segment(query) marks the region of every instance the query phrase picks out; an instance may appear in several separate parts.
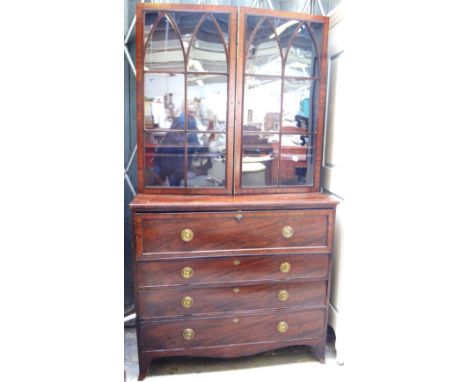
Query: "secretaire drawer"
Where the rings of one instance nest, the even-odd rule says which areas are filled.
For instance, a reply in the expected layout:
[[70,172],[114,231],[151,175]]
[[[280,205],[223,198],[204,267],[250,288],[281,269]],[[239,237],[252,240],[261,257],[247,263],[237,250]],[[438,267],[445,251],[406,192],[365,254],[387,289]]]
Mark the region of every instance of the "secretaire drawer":
[[203,258],[191,258],[171,260],[146,261],[137,263],[137,287],[173,285],[216,284],[223,283],[238,283],[254,281],[277,280],[286,280],[300,278],[324,279],[328,277],[329,261],[328,255],[314,254],[304,255],[273,255]]
[[316,210],[253,211],[247,211],[212,213],[141,213],[135,215],[136,243],[137,258],[182,256],[188,253],[194,254],[211,252],[230,253],[257,253],[292,252],[298,251],[330,252],[331,242],[333,209],[318,209]]
[[139,319],[145,319],[163,317],[191,315],[210,313],[234,312],[295,307],[320,306],[325,307],[327,287],[327,280],[312,282],[287,282],[271,284],[260,284],[236,286],[228,286],[205,288],[207,287],[165,287],[153,289],[143,289],[138,291]]
[[285,309],[274,313],[233,315],[223,317],[211,318],[194,318],[140,324],[139,343],[142,350],[175,349],[192,347],[229,345],[247,343],[281,341],[298,339],[315,338],[322,336],[324,329],[325,309],[296,310]]

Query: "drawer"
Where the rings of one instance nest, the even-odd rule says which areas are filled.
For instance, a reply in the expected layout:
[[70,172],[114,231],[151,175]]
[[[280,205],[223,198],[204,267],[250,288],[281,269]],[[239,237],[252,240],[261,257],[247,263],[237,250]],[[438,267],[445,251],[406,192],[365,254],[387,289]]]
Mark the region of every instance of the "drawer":
[[213,284],[226,283],[242,283],[254,281],[277,280],[285,280],[301,278],[310,278],[323,279],[328,277],[329,261],[328,255],[308,254],[304,255],[279,255],[271,256],[267,255],[255,256],[222,257],[206,258],[191,258],[172,260],[164,260],[137,262],[137,287],[176,285]]
[[317,282],[304,282],[268,284],[205,288],[201,287],[167,287],[155,289],[142,289],[138,293],[139,318],[144,319],[158,317],[193,315],[207,313],[221,313],[229,311],[247,311],[261,309],[270,309],[292,307],[321,306],[325,308],[327,282],[322,280]]
[[279,253],[286,252],[293,253],[293,249],[302,249],[303,253],[312,251],[330,252],[333,209],[310,210],[260,211],[209,213],[141,213],[135,215],[136,242],[136,250],[138,259],[150,256],[167,257],[176,256],[184,256],[190,253],[220,252],[225,254],[230,253],[247,253],[264,252]]
[[196,347],[203,347],[249,343],[284,341],[288,340],[316,338],[324,335],[325,309],[317,309],[299,310],[285,309],[273,313],[232,315],[213,318],[194,318],[178,320],[144,323],[140,324],[139,343],[143,351],[164,349],[165,350]]

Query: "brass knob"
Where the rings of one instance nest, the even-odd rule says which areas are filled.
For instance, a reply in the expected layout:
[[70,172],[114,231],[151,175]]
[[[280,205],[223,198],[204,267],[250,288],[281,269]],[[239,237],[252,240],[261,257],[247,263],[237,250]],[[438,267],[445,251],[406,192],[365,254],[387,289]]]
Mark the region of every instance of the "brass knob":
[[237,266],[238,265],[240,265],[240,260],[236,259],[233,261],[233,264]]
[[183,332],[183,338],[186,340],[191,340],[195,335],[195,334],[194,330],[190,328],[185,328]]
[[287,273],[289,272],[291,268],[291,264],[288,262],[285,262],[281,263],[280,267],[280,271],[283,273]]
[[239,321],[239,317],[238,319],[237,317],[233,319],[233,323],[238,323]]
[[193,304],[193,298],[190,296],[184,296],[181,301],[181,305],[185,308],[190,308]]
[[240,292],[240,288],[237,287],[233,289],[234,294],[235,293],[239,293]]
[[283,237],[287,239],[292,237],[294,233],[294,231],[292,227],[290,226],[284,226],[282,230],[282,233]]
[[180,235],[182,240],[186,242],[188,242],[192,240],[194,235],[193,231],[190,229],[185,229],[181,231],[181,235]]
[[193,275],[193,269],[190,267],[185,267],[181,270],[181,274],[183,278],[188,279],[192,277]]
[[283,289],[278,292],[278,300],[280,301],[284,301],[288,300],[289,296],[289,294],[287,290]]
[[287,322],[283,321],[280,321],[277,325],[277,331],[280,333],[284,333],[288,330],[288,326]]

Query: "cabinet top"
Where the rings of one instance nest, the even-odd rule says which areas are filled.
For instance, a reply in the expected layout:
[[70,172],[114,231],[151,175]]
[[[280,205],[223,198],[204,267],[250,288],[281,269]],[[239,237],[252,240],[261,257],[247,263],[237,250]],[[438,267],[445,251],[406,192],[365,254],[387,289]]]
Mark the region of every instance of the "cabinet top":
[[308,194],[286,194],[256,195],[222,195],[218,196],[198,195],[159,195],[137,194],[129,206],[136,212],[155,211],[167,212],[172,211],[213,211],[221,209],[226,210],[243,210],[309,208],[335,208],[339,202],[335,199],[327,195],[319,193],[312,193]]

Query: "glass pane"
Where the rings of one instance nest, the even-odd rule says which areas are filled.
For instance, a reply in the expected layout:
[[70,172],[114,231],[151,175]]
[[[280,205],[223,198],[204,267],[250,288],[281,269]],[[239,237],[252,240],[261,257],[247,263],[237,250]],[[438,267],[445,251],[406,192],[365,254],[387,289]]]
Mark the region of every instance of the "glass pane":
[[290,76],[295,76],[310,77],[314,75],[315,70],[318,70],[318,66],[317,53],[310,33],[305,24],[302,24],[299,30],[294,37],[291,43],[287,56],[285,71],[285,75]]
[[279,131],[279,118],[281,107],[281,78],[276,78],[258,77],[246,76],[244,83],[244,96],[243,119],[243,131],[259,131],[257,132]]
[[210,74],[200,75],[193,75],[189,74],[187,78],[187,98],[195,107],[195,117],[197,121],[198,130],[205,131],[226,131],[227,121],[227,76]]
[[[298,133],[307,134],[307,132],[313,131],[316,126],[316,116],[318,96],[318,81],[291,79],[285,79],[284,83],[282,131],[284,133]],[[312,112],[312,118],[309,117]]]
[[229,50],[229,14],[219,13],[213,13],[213,16],[221,30],[224,42],[225,42],[227,51]]
[[198,12],[174,12],[169,13],[177,26],[181,35],[183,45],[185,52],[187,52],[191,39],[196,27],[201,19],[204,13]]
[[147,40],[152,28],[157,20],[157,19],[159,15],[158,11],[153,13],[147,13],[145,14],[144,31],[144,42],[146,45]]
[[[311,22],[309,24],[315,43],[315,47],[317,54],[318,57],[322,56],[321,55],[322,50],[321,43],[322,45],[323,31],[323,23]],[[314,73],[315,77],[319,75],[319,68],[317,67]]]
[[171,128],[173,120],[183,112],[184,88],[184,74],[170,74],[146,73],[144,77],[145,115],[145,129],[150,128],[153,123],[153,128],[162,129],[167,129]]
[[161,187],[184,187],[184,147],[174,147],[171,154],[163,155],[155,155],[153,160],[152,175],[155,183],[146,185]]
[[276,23],[278,24],[275,30],[279,40],[282,51],[284,56],[286,56],[287,50],[294,34],[297,28],[301,21],[297,20],[285,19],[277,19]]
[[[151,163],[152,171],[156,181],[155,186],[163,186],[180,187],[184,172],[184,155],[185,133],[176,131],[162,132],[158,131],[152,133],[153,138],[152,142],[154,146],[154,157]],[[146,147],[148,147],[149,143],[146,143]]]
[[247,133],[243,134],[242,151],[242,187],[257,187],[278,186],[278,181],[277,170],[278,162],[279,134],[257,134]]
[[223,36],[220,34],[212,17],[207,15],[199,28],[195,37],[193,40],[189,50],[188,65],[188,71],[207,72],[214,72],[227,73],[227,60]]
[[[180,187],[180,172],[183,173],[184,143],[184,127],[179,118],[183,110],[184,88],[184,75],[180,74],[173,75],[165,74],[146,73],[144,77],[145,111],[145,132],[144,136],[145,154],[145,178],[146,186]],[[170,160],[174,160],[173,164],[169,165]]]
[[245,73],[252,74],[282,75],[282,63],[280,49],[275,34],[275,30],[269,20],[266,18],[261,21],[257,30],[253,36],[253,40],[248,48],[245,69]]
[[226,171],[225,155],[226,151],[226,134],[203,133],[205,134],[196,134],[197,139],[190,139],[188,143],[188,167],[187,182],[189,187],[225,187]]
[[287,134],[283,134],[281,140],[281,147],[280,176],[280,185],[283,186],[306,185],[310,186],[313,185],[314,146],[313,135]]
[[151,134],[151,139],[146,139],[145,143],[146,157],[147,186],[177,187],[181,187],[184,173],[184,144],[185,136],[184,132],[179,132],[173,131],[167,132],[153,131]]
[[173,28],[166,14],[160,21],[149,38],[145,58],[145,70],[178,71],[184,71],[184,56],[179,35]]
[[245,28],[245,44],[247,44],[250,40],[254,30],[262,18],[261,16],[256,16],[250,15],[246,17]]

